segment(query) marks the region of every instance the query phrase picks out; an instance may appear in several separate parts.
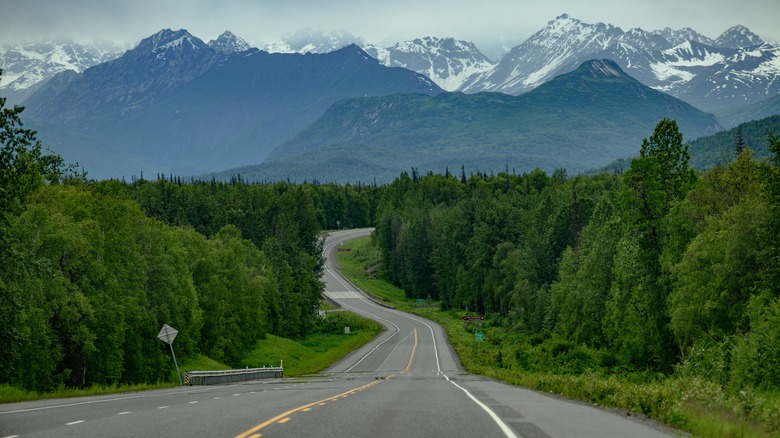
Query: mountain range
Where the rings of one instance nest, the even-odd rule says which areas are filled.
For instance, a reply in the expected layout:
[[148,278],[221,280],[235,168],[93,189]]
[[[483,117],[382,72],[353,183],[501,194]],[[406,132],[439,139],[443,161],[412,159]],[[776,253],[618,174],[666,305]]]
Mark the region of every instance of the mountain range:
[[625,31],[618,27],[604,23],[588,24],[563,13],[519,45],[514,47],[497,62],[489,59],[471,42],[446,38],[427,37],[400,42],[391,47],[381,48],[345,32],[330,34],[311,32],[305,33],[309,44],[274,44],[267,46],[267,50],[289,52],[312,50],[322,52],[348,42],[358,44],[385,65],[408,68],[429,77],[446,91],[462,91],[468,93],[487,91],[517,95],[531,90],[556,76],[573,70],[588,59],[612,59],[625,71],[646,85],[665,92],[707,111],[723,110],[757,102],[780,93],[780,48],[764,41],[746,27],[739,25],[730,28],[713,40],[689,28],[648,31],[638,28]]
[[417,168],[423,172],[465,168],[470,171],[497,172],[508,168],[520,173],[538,168],[551,172],[559,167],[575,173],[603,165],[617,158],[635,154],[642,140],[650,134],[659,120],[666,117],[675,119],[688,139],[712,134],[722,129],[713,116],[675,98],[645,86],[629,76],[610,60],[594,60],[583,63],[577,70],[559,76],[529,92],[518,96],[495,93],[443,93],[436,95],[401,95],[357,98],[341,101],[330,107],[320,119],[291,140],[277,147],[263,164],[233,169],[214,176],[223,180],[239,174],[245,180],[275,180],[288,178],[297,181],[391,181],[402,170]]
[[743,26],[733,26],[713,41],[690,29],[647,32],[641,29],[632,29],[626,32],[617,27],[605,23],[587,24],[566,15],[561,15],[508,53],[492,69],[471,76],[459,89],[466,92],[490,91],[517,94],[529,91],[556,76],[574,69],[587,59],[612,59],[628,73],[646,85],[677,97],[697,107],[708,111],[754,103],[780,93],[780,47],[769,44]]
[[[25,115],[32,120],[43,140],[59,144],[61,154],[67,159],[83,163],[102,155],[113,157],[112,162],[86,169],[95,178],[156,173],[196,174],[262,161],[273,147],[289,139],[320,116],[330,105],[342,99],[361,96],[380,96],[398,93],[438,93],[442,90],[424,76],[404,69],[384,67],[355,45],[325,55],[273,54],[255,49],[229,53],[218,51],[186,31],[165,29],[147,38],[119,58],[87,69],[82,74],[61,72],[27,99]],[[94,145],[92,152],[85,155],[84,143]],[[121,173],[103,174],[104,167]]]
[[[558,79],[579,71],[594,59],[615,75],[600,78],[607,83],[620,76],[644,97],[664,93],[724,118],[724,127],[776,113],[780,80],[780,49],[739,25],[712,40],[691,29],[648,31],[637,29],[624,30],[605,23],[588,24],[563,14],[497,61],[490,60],[471,42],[450,38],[424,37],[381,48],[345,32],[329,34],[306,30],[259,50],[229,31],[206,43],[184,30],[161,30],[129,50],[103,44],[98,48],[65,43],[0,47],[1,93],[26,105],[25,118],[44,141],[69,161],[79,161],[93,177],[101,178],[160,173],[197,174],[260,163],[270,157],[278,167],[293,157],[300,166],[309,158],[299,157],[295,150],[315,151],[319,161],[337,158],[318,155],[330,148],[348,152],[352,170],[362,167],[385,172],[383,166],[394,161],[361,160],[359,151],[346,151],[356,144],[354,133],[362,134],[369,149],[392,139],[423,146],[425,134],[439,147],[438,162],[468,161],[476,168],[504,168],[499,161],[521,157],[520,169],[531,163],[541,168],[568,167],[572,172],[587,164],[603,165],[623,152],[617,145],[575,160],[562,155],[547,160],[544,150],[513,155],[497,146],[530,142],[553,149],[588,143],[588,138],[556,133],[552,120],[565,127],[568,120],[577,120],[587,135],[600,139],[599,126],[608,125],[634,110],[629,103],[658,118],[676,115],[689,120],[681,124],[687,139],[708,133],[717,125],[714,120],[691,116],[693,109],[678,100],[641,102],[629,94],[621,105],[600,108],[602,120],[578,114],[592,102],[601,100],[606,89],[591,90],[588,99],[564,99],[549,89],[566,89]],[[415,123],[388,118],[382,107],[371,107],[378,102],[416,114]],[[376,113],[419,131],[406,132],[376,120],[359,122],[361,117]],[[466,138],[482,152],[453,159],[444,154],[463,147]],[[638,131],[615,129],[617,141],[635,149]],[[656,121],[648,118],[633,120],[646,136]],[[420,155],[409,158],[418,167],[437,166]],[[486,120],[472,110],[484,107],[496,120]],[[482,143],[496,146],[493,152],[478,146]],[[526,110],[530,102],[537,106],[536,113]],[[349,113],[350,104],[364,113]],[[444,91],[453,91],[455,97],[438,95]],[[574,97],[583,90],[568,88]],[[548,114],[545,105],[559,112]],[[335,125],[323,127],[323,119]],[[512,103],[495,107],[497,101]]]
[[[604,23],[588,24],[563,13],[522,43],[512,48],[498,61],[491,60],[469,41],[429,36],[401,42],[389,47],[379,47],[347,32],[324,32],[307,29],[285,36],[281,41],[263,46],[263,50],[273,53],[327,53],[355,43],[386,66],[407,68],[428,77],[444,90],[470,93],[488,91],[517,95],[528,91],[560,74],[573,70],[588,59],[611,59],[629,74],[644,84],[672,95],[707,111],[723,111],[758,102],[780,93],[780,47],[767,43],[744,26],[734,26],[713,40],[689,28],[647,31],[637,28],[624,31],[618,27]],[[42,59],[51,57],[47,44],[13,46],[6,43],[0,47],[0,68],[7,70],[0,91],[8,95],[10,103],[17,103],[32,93],[27,87],[39,87],[41,82],[66,68],[77,72],[122,53],[118,48],[99,52],[101,57],[89,62],[57,62],[40,65]],[[228,50],[241,51],[250,48],[249,44],[229,32],[207,44],[218,50],[222,40],[234,41]],[[91,45],[60,45],[60,51],[98,53]],[[82,56],[75,59],[92,59]],[[17,79],[24,73],[24,80]]]

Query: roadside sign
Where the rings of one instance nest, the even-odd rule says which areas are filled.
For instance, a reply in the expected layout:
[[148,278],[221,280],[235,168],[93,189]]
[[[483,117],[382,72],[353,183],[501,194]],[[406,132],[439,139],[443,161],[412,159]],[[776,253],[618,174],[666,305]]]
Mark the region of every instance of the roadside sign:
[[349,326],[345,326],[344,331],[345,334],[350,334],[350,328]]
[[164,324],[159,334],[158,333],[158,338],[171,346],[179,331],[166,324]]
[[485,317],[483,316],[485,315],[466,315],[461,317],[461,319],[465,321],[483,321]]
[[166,324],[164,324],[158,336],[159,339],[168,344],[171,350],[172,355],[176,369],[176,372],[178,376],[180,381],[180,386],[182,383],[182,377],[179,370],[174,351],[172,344],[179,331]]
[[479,332],[475,334],[477,343],[478,342],[480,342],[484,340],[484,333],[480,332]]

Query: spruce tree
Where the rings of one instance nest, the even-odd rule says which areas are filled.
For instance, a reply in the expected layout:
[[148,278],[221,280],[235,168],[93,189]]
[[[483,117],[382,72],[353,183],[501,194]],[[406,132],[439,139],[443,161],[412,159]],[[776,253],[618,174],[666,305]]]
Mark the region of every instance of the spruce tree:
[[737,130],[736,134],[735,143],[735,156],[739,156],[744,150],[746,146],[741,127],[740,126]]

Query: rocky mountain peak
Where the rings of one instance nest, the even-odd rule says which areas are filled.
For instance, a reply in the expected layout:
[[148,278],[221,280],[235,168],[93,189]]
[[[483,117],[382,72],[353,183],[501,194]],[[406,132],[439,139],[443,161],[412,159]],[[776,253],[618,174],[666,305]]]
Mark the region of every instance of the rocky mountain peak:
[[224,31],[217,39],[209,41],[207,45],[220,53],[227,54],[249,50],[251,47],[246,41],[229,31]]
[[747,28],[741,25],[737,25],[728,29],[715,40],[713,44],[717,47],[732,48],[744,48],[764,44],[764,41],[756,34],[752,32]]
[[174,31],[170,29],[166,28],[142,40],[135,49],[131,50],[137,55],[145,56],[152,52],[158,58],[167,58],[183,52],[189,52],[209,48],[203,41],[192,35],[186,30],[182,29]]
[[703,35],[688,27],[676,30],[668,27],[662,29],[664,30],[653,32],[665,38],[673,47],[688,41],[697,42],[709,45],[714,45],[714,41],[711,39]]

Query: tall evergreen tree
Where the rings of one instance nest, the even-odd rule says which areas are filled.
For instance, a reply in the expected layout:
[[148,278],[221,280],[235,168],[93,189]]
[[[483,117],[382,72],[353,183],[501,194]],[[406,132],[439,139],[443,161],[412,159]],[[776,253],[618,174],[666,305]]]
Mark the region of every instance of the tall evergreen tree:
[[736,133],[735,142],[735,156],[739,156],[744,150],[746,146],[742,130],[741,126],[740,128],[739,126]]

